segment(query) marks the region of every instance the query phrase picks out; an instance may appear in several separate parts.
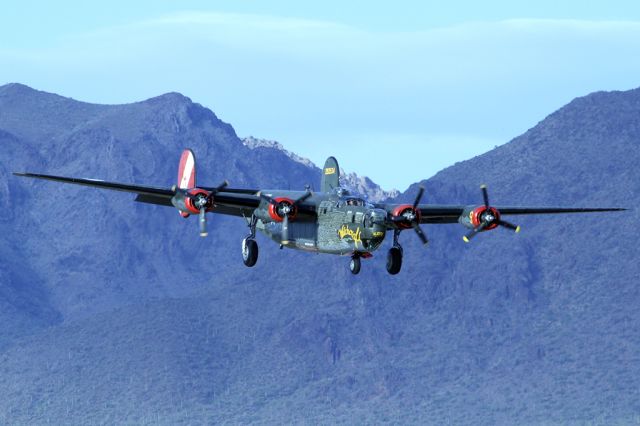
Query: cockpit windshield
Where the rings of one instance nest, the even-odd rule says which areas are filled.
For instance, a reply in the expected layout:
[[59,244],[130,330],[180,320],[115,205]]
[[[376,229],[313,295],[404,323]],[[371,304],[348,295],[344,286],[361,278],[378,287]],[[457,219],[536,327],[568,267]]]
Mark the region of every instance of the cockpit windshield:
[[354,197],[346,197],[341,200],[343,205],[354,206],[365,206],[366,204],[365,200],[360,198]]

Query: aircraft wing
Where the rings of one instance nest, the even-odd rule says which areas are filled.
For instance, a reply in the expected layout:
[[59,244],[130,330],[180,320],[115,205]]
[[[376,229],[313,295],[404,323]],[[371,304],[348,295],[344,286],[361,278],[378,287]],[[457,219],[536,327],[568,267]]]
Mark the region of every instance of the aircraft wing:
[[[97,188],[138,194],[134,201],[165,206],[174,207],[171,201],[172,197],[176,194],[174,190],[170,188],[161,188],[157,187],[118,183],[92,179],[73,178],[31,173],[12,173],[17,176],[36,178]],[[255,195],[259,190],[245,189],[223,188],[225,189],[215,193],[215,207],[210,211],[217,213],[238,216],[251,216],[252,211],[260,204],[260,197]],[[202,189],[213,191],[215,188],[201,187]]]
[[[495,206],[502,216],[509,215],[526,215],[549,214],[580,213],[601,212],[622,211],[627,209],[621,208],[603,208],[581,207],[508,207]],[[417,208],[419,209],[421,218],[420,223],[457,223],[459,218],[469,206],[424,205],[418,205]]]

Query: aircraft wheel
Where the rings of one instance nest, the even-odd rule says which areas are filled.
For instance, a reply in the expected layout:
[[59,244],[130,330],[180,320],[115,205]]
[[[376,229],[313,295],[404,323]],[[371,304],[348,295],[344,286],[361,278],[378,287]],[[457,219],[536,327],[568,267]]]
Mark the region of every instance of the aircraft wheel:
[[361,268],[361,260],[359,256],[353,256],[351,259],[349,266],[351,273],[355,275],[359,273]]
[[242,255],[244,264],[248,267],[252,267],[256,264],[258,257],[258,245],[254,239],[244,239],[242,243]]
[[386,267],[389,274],[394,275],[399,273],[401,269],[402,263],[402,249],[398,246],[394,246],[389,250],[387,258],[387,263]]

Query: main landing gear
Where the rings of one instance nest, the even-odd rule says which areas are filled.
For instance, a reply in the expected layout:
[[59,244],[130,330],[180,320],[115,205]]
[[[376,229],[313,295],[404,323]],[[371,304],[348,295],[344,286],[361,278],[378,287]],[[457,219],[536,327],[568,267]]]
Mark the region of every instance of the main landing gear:
[[257,218],[253,214],[249,223],[250,234],[242,241],[242,255],[245,266],[250,267],[254,266],[257,261],[259,252],[257,242],[255,241],[256,229]]
[[394,275],[399,273],[401,269],[402,264],[403,250],[398,241],[398,239],[400,232],[399,230],[394,230],[393,245],[388,251],[386,268],[389,274]]

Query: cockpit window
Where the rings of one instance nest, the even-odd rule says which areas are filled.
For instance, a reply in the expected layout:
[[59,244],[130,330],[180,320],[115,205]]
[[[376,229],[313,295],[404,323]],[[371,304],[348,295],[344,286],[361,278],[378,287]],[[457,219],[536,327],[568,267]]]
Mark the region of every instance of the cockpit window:
[[363,206],[365,205],[365,201],[363,199],[357,198],[348,198],[344,200],[344,204],[350,206]]

